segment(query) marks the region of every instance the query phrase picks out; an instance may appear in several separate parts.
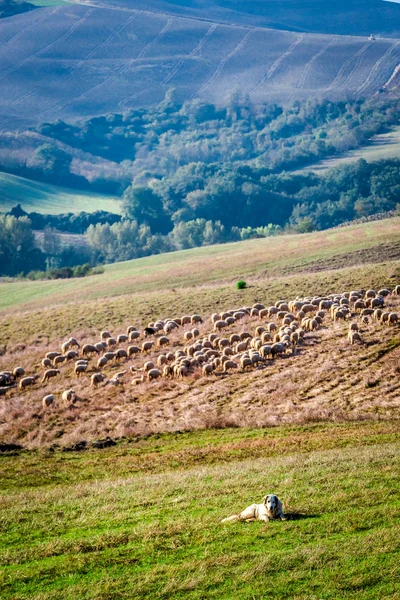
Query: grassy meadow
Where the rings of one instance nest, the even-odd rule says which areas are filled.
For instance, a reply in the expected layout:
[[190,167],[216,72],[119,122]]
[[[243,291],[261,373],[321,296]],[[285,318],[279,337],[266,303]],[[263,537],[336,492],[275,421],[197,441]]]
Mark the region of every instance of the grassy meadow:
[[88,212],[95,210],[102,210],[120,214],[121,210],[120,203],[116,197],[67,188],[31,180],[6,173],[0,171],[0,212],[6,212],[19,203],[26,212],[38,212],[44,214],[53,214]]
[[355,162],[361,159],[371,162],[396,158],[400,158],[400,127],[396,127],[386,133],[373,136],[368,144],[339,156],[326,159],[299,170],[304,172],[309,171],[322,172],[335,167],[342,166],[349,163]]
[[[61,453],[25,452],[0,458],[3,471],[0,503],[2,512],[0,536],[0,595],[4,600],[97,599],[159,599],[176,598],[337,600],[341,599],[370,600],[397,599],[400,582],[398,531],[400,524],[399,483],[399,422],[363,423],[274,428],[262,430],[234,429],[159,436],[141,440],[122,441],[115,447],[94,451]],[[273,491],[283,500],[287,522],[220,524],[220,520]]]

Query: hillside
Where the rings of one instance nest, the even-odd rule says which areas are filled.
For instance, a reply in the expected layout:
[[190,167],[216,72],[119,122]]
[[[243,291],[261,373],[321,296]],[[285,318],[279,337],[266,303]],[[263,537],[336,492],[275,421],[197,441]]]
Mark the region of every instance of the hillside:
[[[218,104],[225,104],[235,92],[246,94],[255,102],[269,101],[282,103],[309,97],[339,99],[368,97],[378,92],[391,77],[399,62],[400,48],[398,40],[387,38],[369,40],[363,31],[361,37],[328,34],[287,31],[266,28],[262,20],[252,24],[223,23],[208,9],[191,17],[175,16],[165,4],[152,4],[153,12],[139,3],[126,7],[99,7],[75,4],[45,8],[4,20],[0,36],[0,60],[2,95],[0,103],[2,129],[13,129],[59,118],[71,119],[127,110],[160,102],[168,90],[174,89],[177,102],[195,98],[207,99]],[[382,12],[389,11],[391,18],[385,21],[393,26],[397,21],[400,8],[383,2]]]
[[[0,358],[0,369],[8,370],[22,364],[27,375],[42,374],[41,360],[46,353],[58,349],[71,334],[83,344],[98,341],[101,330],[108,329],[116,336],[124,333],[129,324],[142,329],[150,320],[199,313],[205,322],[198,326],[201,340],[213,330],[210,314],[260,302],[268,306],[279,300],[291,300],[299,297],[340,293],[354,289],[387,287],[392,290],[400,281],[400,218],[394,219],[305,235],[287,236],[198,249],[107,266],[104,274],[78,280],[1,283],[0,339],[5,340]],[[323,420],[379,419],[394,416],[399,408],[398,368],[400,355],[400,325],[388,326],[369,318],[364,323],[353,308],[351,317],[359,326],[362,344],[353,346],[347,340],[348,322],[333,321],[328,310],[320,329],[305,333],[304,342],[282,357],[268,358],[253,369],[226,373],[221,368],[208,376],[202,374],[201,366],[182,378],[165,379],[131,385],[130,379],[141,374],[141,370],[124,375],[122,384],[90,387],[90,376],[96,372],[97,357],[91,359],[88,372],[79,379],[73,374],[73,362],[62,363],[60,375],[48,383],[38,383],[23,390],[12,388],[1,401],[0,434],[3,439],[32,447],[56,444],[66,445],[105,436],[141,435],[156,432],[227,426],[262,426]],[[102,368],[107,378],[132,367],[141,369],[146,360],[156,360],[161,351],[154,346],[149,353],[119,363],[109,362]],[[253,315],[231,326],[225,336],[246,331],[254,335],[255,327],[267,325],[265,319]],[[194,327],[189,324],[168,335],[168,345],[163,352],[182,350],[185,346],[184,335]],[[75,390],[79,400],[70,405],[61,402],[60,393],[69,387]],[[390,295],[385,300],[386,311],[400,312],[400,296]],[[55,393],[56,405],[47,411],[41,408],[42,397],[50,393]],[[235,283],[240,278],[246,279],[249,288],[237,291]],[[130,342],[120,341],[119,348],[126,349]]]
[[19,203],[26,212],[38,212],[46,214],[78,213],[82,211],[91,212],[95,210],[102,210],[120,214],[121,208],[117,198],[110,196],[70,189],[35,181],[5,173],[0,172],[0,212],[6,212]]

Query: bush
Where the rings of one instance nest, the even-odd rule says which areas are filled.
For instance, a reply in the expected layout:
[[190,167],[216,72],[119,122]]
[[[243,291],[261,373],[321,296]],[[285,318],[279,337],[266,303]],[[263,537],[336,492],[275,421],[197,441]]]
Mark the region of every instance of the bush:
[[236,285],[237,289],[240,290],[247,288],[247,283],[245,281],[241,280],[239,280]]

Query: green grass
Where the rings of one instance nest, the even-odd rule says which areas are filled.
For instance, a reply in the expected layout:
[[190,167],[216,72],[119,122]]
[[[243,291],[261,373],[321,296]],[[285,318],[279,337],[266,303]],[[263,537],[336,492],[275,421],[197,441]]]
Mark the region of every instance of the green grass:
[[400,158],[400,126],[387,133],[377,135],[372,137],[370,142],[366,145],[338,156],[326,159],[313,164],[298,171],[310,171],[323,172],[331,168],[354,162],[363,158],[368,162],[372,162],[385,159]]
[[[166,598],[267,599],[397,599],[400,580],[398,530],[400,523],[399,482],[399,422],[387,423],[368,423],[277,428],[266,430],[227,430],[168,435],[123,443],[109,449],[79,453],[26,453],[2,458],[0,555],[1,565],[0,594],[2,599],[162,599]],[[258,500],[267,492],[275,492],[283,499],[286,512],[296,517],[285,522],[220,524],[220,519]]]
[[39,8],[43,7],[56,6],[63,5],[68,3],[67,1],[59,0],[29,0],[31,4],[33,4]]
[[120,202],[116,197],[59,187],[54,185],[38,182],[1,172],[0,177],[0,212],[7,212],[19,202],[26,212],[39,212],[45,214],[58,214],[70,212],[77,213],[81,211],[90,212],[97,210],[102,210],[120,214],[121,210]]

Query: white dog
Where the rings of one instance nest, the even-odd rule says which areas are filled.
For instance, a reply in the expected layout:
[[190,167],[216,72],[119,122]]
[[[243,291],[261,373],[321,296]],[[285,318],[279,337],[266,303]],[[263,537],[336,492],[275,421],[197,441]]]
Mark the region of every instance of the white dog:
[[264,497],[262,504],[253,504],[249,506],[239,514],[233,515],[222,520],[222,522],[250,521],[259,520],[267,522],[272,519],[277,519],[286,520],[282,510],[282,503],[276,495],[271,494]]

